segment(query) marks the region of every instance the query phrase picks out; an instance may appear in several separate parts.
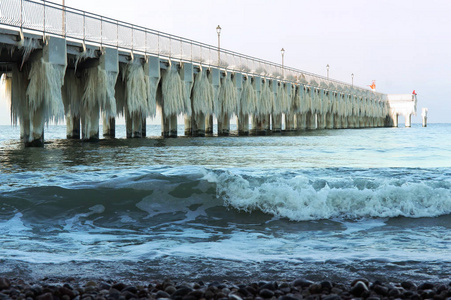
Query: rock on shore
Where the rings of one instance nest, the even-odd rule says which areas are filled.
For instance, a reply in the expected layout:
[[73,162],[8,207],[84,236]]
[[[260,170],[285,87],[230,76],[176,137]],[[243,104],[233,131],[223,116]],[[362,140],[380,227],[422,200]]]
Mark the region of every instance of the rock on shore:
[[429,282],[418,284],[411,282],[402,282],[398,284],[386,283],[377,281],[371,282],[365,279],[359,279],[349,283],[335,283],[330,281],[314,282],[303,279],[299,279],[289,282],[271,282],[263,281],[243,284],[226,282],[214,282],[206,283],[202,282],[189,283],[168,281],[134,284],[119,282],[92,281],[84,282],[78,282],[72,278],[57,282],[48,279],[37,282],[25,282],[19,279],[0,278],[0,300],[7,299],[69,300],[73,299],[78,300],[110,299],[115,300],[141,299],[204,300],[217,299],[242,300],[254,299],[289,300],[312,299],[330,300],[349,299],[446,299],[451,297],[451,283],[447,284],[439,283],[434,284]]

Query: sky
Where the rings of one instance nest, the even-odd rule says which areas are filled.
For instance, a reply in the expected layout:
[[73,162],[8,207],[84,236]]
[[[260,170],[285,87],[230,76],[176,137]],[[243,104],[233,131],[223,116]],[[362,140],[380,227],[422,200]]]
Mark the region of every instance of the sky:
[[[330,78],[351,83],[351,74],[354,73],[354,84],[365,88],[375,79],[378,92],[400,94],[418,92],[417,116],[412,116],[412,122],[421,123],[421,108],[429,108],[428,122],[438,123],[451,122],[451,100],[447,89],[451,82],[451,17],[451,0],[375,0],[371,1],[361,0],[279,0],[275,1],[255,0],[166,0],[162,1],[146,0],[65,0],[66,6],[72,7],[138,25],[213,45],[217,45],[216,25],[221,25],[221,48],[275,62],[281,63],[281,48],[285,48],[284,65],[326,76],[326,64],[330,66]],[[10,124],[4,103],[0,103],[0,124]]]

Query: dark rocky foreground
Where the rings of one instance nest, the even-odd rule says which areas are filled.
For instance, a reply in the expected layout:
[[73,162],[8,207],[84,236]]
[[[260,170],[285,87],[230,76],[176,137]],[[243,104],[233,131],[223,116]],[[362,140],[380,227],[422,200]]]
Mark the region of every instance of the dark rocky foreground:
[[25,282],[19,279],[0,278],[0,300],[7,299],[29,299],[48,300],[59,299],[63,300],[78,299],[92,300],[97,299],[111,299],[115,300],[142,299],[203,300],[215,299],[234,300],[259,299],[284,300],[317,299],[331,300],[346,299],[451,299],[451,283],[445,284],[422,283],[418,285],[412,282],[403,282],[399,284],[384,283],[376,281],[371,283],[364,279],[356,280],[347,284],[327,281],[317,282],[301,279],[290,282],[259,282],[244,284],[225,282],[216,282],[206,283],[202,282],[188,283],[174,282],[170,280],[145,284],[141,283],[134,285],[118,282],[100,282],[90,281],[81,283],[72,278],[58,282],[47,279],[37,282]]

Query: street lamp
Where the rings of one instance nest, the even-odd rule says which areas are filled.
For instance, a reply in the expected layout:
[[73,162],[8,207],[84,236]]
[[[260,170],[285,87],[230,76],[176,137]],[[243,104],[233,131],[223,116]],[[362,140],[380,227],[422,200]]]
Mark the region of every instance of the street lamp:
[[220,66],[220,35],[222,27],[221,29],[220,25],[219,24],[216,28],[216,31],[218,35],[218,66]]
[[351,74],[352,82],[352,86],[353,88],[354,74],[354,73]]
[[281,50],[282,60],[282,80],[284,77],[284,55],[285,51],[283,47]]
[[329,64],[326,65],[327,73],[327,77],[329,80],[329,68],[330,68]]

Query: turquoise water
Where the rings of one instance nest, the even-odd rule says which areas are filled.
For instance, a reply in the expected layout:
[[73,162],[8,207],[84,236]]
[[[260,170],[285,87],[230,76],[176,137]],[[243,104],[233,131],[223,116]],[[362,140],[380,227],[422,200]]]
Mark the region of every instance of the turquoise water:
[[[297,134],[259,137],[220,137],[163,139],[158,137],[160,126],[148,126],[149,138],[129,140],[122,138],[91,143],[65,140],[65,126],[51,126],[46,129],[46,144],[44,148],[24,148],[18,140],[19,129],[0,125],[0,273],[35,278],[45,277],[122,278],[139,280],[166,277],[185,280],[202,279],[285,279],[303,277],[314,279],[327,278],[344,281],[357,277],[399,281],[399,278],[441,281],[449,278],[451,271],[449,254],[451,249],[451,124],[431,124],[425,129],[415,123],[412,128],[388,128],[308,131]],[[118,137],[125,135],[125,128],[117,126]]]

